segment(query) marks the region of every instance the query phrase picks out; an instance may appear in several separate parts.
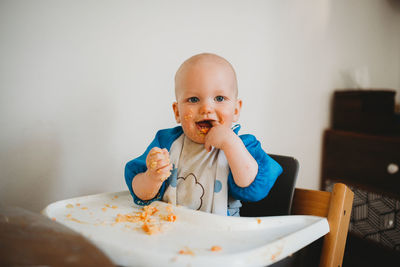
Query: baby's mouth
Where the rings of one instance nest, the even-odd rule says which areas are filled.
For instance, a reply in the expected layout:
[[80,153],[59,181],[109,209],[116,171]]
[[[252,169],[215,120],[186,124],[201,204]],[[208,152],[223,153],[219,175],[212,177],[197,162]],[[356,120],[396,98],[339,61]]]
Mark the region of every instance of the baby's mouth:
[[199,130],[201,134],[207,134],[210,129],[211,129],[213,125],[212,124],[212,120],[201,120],[203,121],[196,122],[197,127]]

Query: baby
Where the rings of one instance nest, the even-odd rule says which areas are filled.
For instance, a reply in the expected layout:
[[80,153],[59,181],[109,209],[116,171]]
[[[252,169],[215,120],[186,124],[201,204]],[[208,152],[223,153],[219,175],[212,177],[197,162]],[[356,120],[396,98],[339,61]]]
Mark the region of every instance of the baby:
[[232,126],[239,118],[242,102],[238,97],[238,89],[235,71],[229,62],[220,56],[213,54],[204,53],[191,57],[182,64],[175,75],[175,91],[176,101],[172,106],[176,121],[182,125],[174,128],[161,130],[157,132],[156,136],[143,155],[127,163],[125,170],[125,176],[126,182],[136,204],[147,205],[156,200],[161,200],[175,204],[183,205],[192,209],[224,215],[239,216],[240,201],[259,201],[265,197],[282,171],[281,166],[264,152],[258,140],[252,135],[238,135],[239,125]]

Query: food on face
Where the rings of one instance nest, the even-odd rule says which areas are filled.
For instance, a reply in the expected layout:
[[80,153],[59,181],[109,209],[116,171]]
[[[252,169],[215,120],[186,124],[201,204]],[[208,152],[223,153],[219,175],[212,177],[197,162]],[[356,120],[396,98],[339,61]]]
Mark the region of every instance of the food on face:
[[196,123],[196,124],[199,130],[200,134],[204,135],[208,133],[208,132],[212,127],[213,126],[211,122],[211,120],[205,120],[197,122]]
[[185,115],[184,116],[184,120],[188,120],[194,117],[193,116],[192,113],[193,115],[193,110],[191,109],[189,109],[189,112]]
[[201,128],[200,131],[200,133],[205,134],[207,134],[209,130],[209,128]]
[[187,120],[193,117],[192,114],[189,114],[184,116],[184,120]]

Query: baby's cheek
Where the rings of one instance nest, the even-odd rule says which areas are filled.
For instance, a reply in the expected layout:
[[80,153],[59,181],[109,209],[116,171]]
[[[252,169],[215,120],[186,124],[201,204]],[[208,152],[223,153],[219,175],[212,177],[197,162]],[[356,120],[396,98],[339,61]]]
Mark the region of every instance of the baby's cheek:
[[183,118],[184,121],[187,121],[192,119],[193,118],[193,114],[192,110],[187,111],[189,112],[184,113]]

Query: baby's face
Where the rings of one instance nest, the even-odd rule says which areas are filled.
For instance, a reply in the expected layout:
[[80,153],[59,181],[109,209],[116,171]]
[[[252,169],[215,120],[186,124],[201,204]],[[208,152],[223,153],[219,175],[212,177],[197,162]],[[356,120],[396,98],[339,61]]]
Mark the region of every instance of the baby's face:
[[186,67],[176,81],[176,93],[177,101],[173,105],[176,121],[181,124],[184,132],[191,140],[197,143],[204,143],[205,136],[210,128],[218,124],[222,124],[231,127],[233,122],[237,121],[239,117],[241,105],[241,101],[237,99],[236,77],[231,68],[219,62],[210,61],[202,62]]

